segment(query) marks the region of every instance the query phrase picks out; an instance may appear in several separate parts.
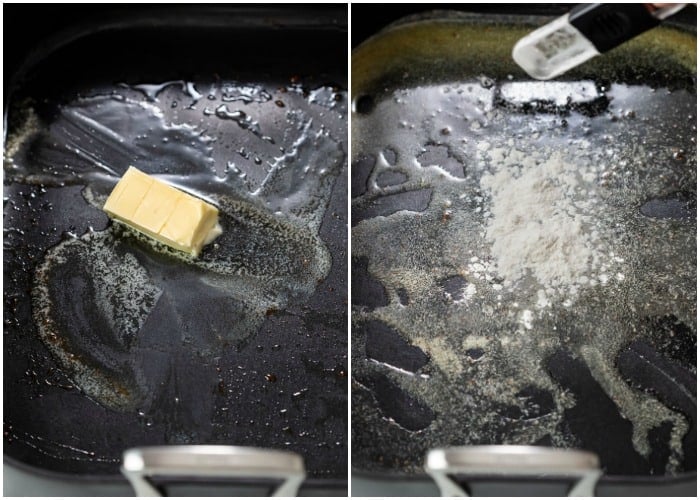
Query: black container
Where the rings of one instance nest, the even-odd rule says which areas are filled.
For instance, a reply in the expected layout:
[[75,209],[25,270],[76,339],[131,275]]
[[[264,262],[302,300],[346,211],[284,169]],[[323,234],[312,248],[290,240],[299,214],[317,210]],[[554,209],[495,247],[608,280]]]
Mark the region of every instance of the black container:
[[[488,329],[453,311],[469,302],[467,283],[478,284],[467,269],[470,238],[457,239],[441,228],[452,226],[462,236],[473,221],[461,213],[484,208],[475,201],[460,202],[455,191],[435,188],[446,178],[463,188],[467,200],[485,196],[471,178],[477,140],[500,142],[499,125],[513,126],[512,140],[525,155],[534,155],[550,145],[530,137],[574,138],[576,124],[602,123],[590,134],[591,150],[599,146],[597,134],[619,118],[621,102],[591,99],[586,108],[534,99],[526,105],[510,102],[498,89],[510,83],[533,83],[512,60],[510,50],[520,36],[571,9],[570,4],[435,6],[405,6],[397,12],[366,5],[353,5],[354,18],[372,19],[353,35],[352,75],[353,123],[352,191],[353,289],[352,362],[352,438],[353,493],[358,495],[435,496],[439,490],[423,470],[426,451],[450,447],[509,444],[580,448],[599,454],[604,473],[596,488],[597,496],[693,495],[696,489],[696,406],[694,402],[696,363],[695,318],[677,324],[673,318],[640,318],[659,338],[667,338],[666,326],[683,331],[672,335],[676,355],[645,343],[644,336],[622,347],[609,368],[620,371],[632,390],[654,394],[662,404],[681,413],[690,426],[683,443],[684,461],[676,475],[664,476],[663,465],[648,466],[630,444],[631,423],[611,403],[576,351],[578,331],[594,337],[596,328],[578,318],[572,326],[555,320],[547,326],[563,333],[544,359],[532,358],[531,350],[516,351],[511,359],[489,341],[508,330]],[[673,138],[692,147],[691,160],[677,168],[689,176],[683,223],[690,229],[695,224],[694,143],[696,76],[688,36],[684,48],[664,41],[665,50],[644,39],[600,57],[556,79],[561,83],[589,81],[604,91],[616,84],[681,93],[684,100],[677,110],[671,104],[648,120],[659,119],[665,131],[685,131]],[[508,365],[529,361],[584,402],[565,416],[561,429],[576,435],[576,445],[557,443],[548,435],[535,442],[510,433],[533,417],[517,403],[491,408],[478,387],[491,381],[479,377],[480,359],[499,358],[503,370],[513,377]],[[472,495],[565,495],[570,486],[554,479],[524,480],[494,471],[493,475],[454,478]],[[641,358],[669,367],[684,382],[668,393],[659,392],[662,376],[644,376]],[[548,415],[549,395],[529,387],[518,393],[520,399],[536,403],[535,421]],[[695,34],[696,10],[692,5],[667,22],[681,33]],[[696,267],[694,256],[687,254],[689,275],[682,285],[693,298]],[[490,337],[478,347],[463,348],[462,337]],[[449,373],[457,357],[463,361],[464,372]],[[645,213],[646,204],[640,209],[643,216],[664,218],[670,215]],[[670,392],[687,392],[681,405]],[[479,419],[481,407],[497,418]],[[433,335],[441,335],[444,345],[430,344]],[[459,248],[465,249],[465,260],[455,260]],[[545,133],[539,126],[550,118],[551,127]],[[611,134],[611,144],[622,140],[622,134]],[[673,113],[683,109],[684,120],[677,121]],[[489,113],[509,117],[498,123]],[[473,92],[480,100],[459,99]],[[648,461],[662,457],[655,448]],[[651,145],[658,138],[650,134],[645,138]],[[492,102],[484,96],[496,88]],[[643,108],[647,101],[641,97],[637,104]]]
[[[118,470],[122,452],[129,447],[167,444],[223,444],[292,450],[303,456],[308,474],[300,495],[347,495],[347,447],[346,242],[347,10],[345,6],[270,7],[249,5],[43,6],[41,12],[27,5],[5,7],[5,108],[6,138],[12,141],[30,111],[39,117],[38,138],[23,146],[23,159],[42,159],[52,146],[42,141],[63,127],[66,109],[94,110],[120,102],[137,103],[109,121],[128,136],[142,108],[177,124],[163,140],[187,136],[221,175],[239,174],[253,193],[281,152],[294,152],[293,113],[310,121],[307,130],[320,134],[315,143],[333,145],[332,177],[324,181],[321,203],[315,200],[318,237],[330,257],[330,264],[310,295],[292,296],[282,309],[269,308],[253,331],[235,339],[217,341],[202,350],[187,339],[163,359],[143,365],[171,372],[157,387],[169,387],[188,396],[151,404],[152,418],[140,407],[122,411],[96,403],[74,383],[78,371],[60,362],[37,337],[28,290],[42,255],[70,231],[104,230],[108,221],[78,198],[74,204],[65,202],[68,190],[78,194],[82,180],[68,177],[64,183],[46,187],[34,182],[5,182],[5,226],[28,229],[22,237],[5,239],[5,361],[4,384],[5,462],[17,478],[37,477],[34,494],[52,494],[51,486],[97,495],[128,491],[127,483]],[[171,494],[218,495],[263,495],[270,491],[268,484],[228,484],[206,481],[190,486],[177,478],[162,478],[158,485]],[[139,138],[126,145],[126,156],[116,148],[100,149],[99,142],[109,136],[89,127],[78,139],[78,149],[95,147],[102,158],[123,165]],[[22,193],[48,197],[56,209],[31,223],[28,208],[14,212]],[[220,318],[202,302],[189,316],[205,327],[236,320],[235,313],[225,312]],[[178,158],[160,159],[152,164],[156,174],[178,166]],[[153,91],[140,85],[172,82]],[[172,404],[189,406],[183,413]],[[199,143],[196,136],[215,138]]]

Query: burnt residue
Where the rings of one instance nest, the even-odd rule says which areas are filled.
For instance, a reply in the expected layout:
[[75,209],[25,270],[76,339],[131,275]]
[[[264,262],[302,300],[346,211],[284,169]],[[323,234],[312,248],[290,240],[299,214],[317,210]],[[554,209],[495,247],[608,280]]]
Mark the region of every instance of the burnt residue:
[[427,355],[419,348],[410,344],[401,336],[399,332],[387,325],[379,321],[370,321],[365,323],[360,327],[366,336],[365,348],[367,357],[374,360],[414,373],[416,372],[427,363],[429,359]]

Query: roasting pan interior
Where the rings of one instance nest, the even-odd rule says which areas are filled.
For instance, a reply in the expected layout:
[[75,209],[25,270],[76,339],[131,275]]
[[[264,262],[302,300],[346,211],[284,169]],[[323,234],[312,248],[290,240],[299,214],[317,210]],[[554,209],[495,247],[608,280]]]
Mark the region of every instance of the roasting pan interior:
[[549,83],[533,83],[511,60],[510,49],[518,39],[547,17],[432,11],[400,20],[355,46],[352,56],[352,392],[352,462],[354,471],[372,476],[423,477],[423,460],[428,449],[473,444],[523,444],[585,449],[597,453],[608,478],[665,478],[693,476],[696,466],[696,57],[694,27],[659,28]]
[[[207,6],[74,8],[55,9],[45,36],[28,36],[18,56],[7,61],[14,73],[6,76],[4,192],[4,347],[5,459],[46,473],[70,473],[79,478],[117,476],[123,449],[158,444],[230,444],[296,451],[304,457],[309,480],[344,485],[347,465],[346,218],[347,129],[346,52],[347,26],[345,8],[284,8]],[[127,165],[138,166],[220,204],[228,234],[192,262],[115,229],[98,207]],[[26,7],[6,9],[5,21],[30,22],[32,15]]]

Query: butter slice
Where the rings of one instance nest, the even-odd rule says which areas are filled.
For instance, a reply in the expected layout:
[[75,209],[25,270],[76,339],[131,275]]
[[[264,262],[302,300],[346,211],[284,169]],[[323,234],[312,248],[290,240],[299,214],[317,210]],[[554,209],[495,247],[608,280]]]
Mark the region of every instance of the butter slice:
[[133,167],[130,167],[114,188],[103,208],[108,215],[165,244],[194,256],[198,256],[203,246],[214,240],[222,232],[218,220],[218,208],[152,177]]

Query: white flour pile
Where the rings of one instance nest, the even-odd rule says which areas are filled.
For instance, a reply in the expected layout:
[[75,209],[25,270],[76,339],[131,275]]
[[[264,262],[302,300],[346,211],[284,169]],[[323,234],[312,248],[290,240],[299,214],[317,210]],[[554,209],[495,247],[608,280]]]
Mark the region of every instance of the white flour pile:
[[483,175],[481,185],[491,196],[491,217],[488,222],[486,236],[492,243],[492,256],[495,260],[498,274],[503,277],[505,286],[513,285],[528,275],[532,276],[543,290],[539,290],[538,305],[548,302],[542,296],[575,296],[580,286],[591,282],[589,274],[597,268],[602,256],[598,243],[599,236],[593,227],[591,213],[596,203],[588,192],[595,180],[596,174],[570,162],[559,152],[541,156],[528,155],[513,148],[500,148],[490,149],[480,146],[495,173]]

